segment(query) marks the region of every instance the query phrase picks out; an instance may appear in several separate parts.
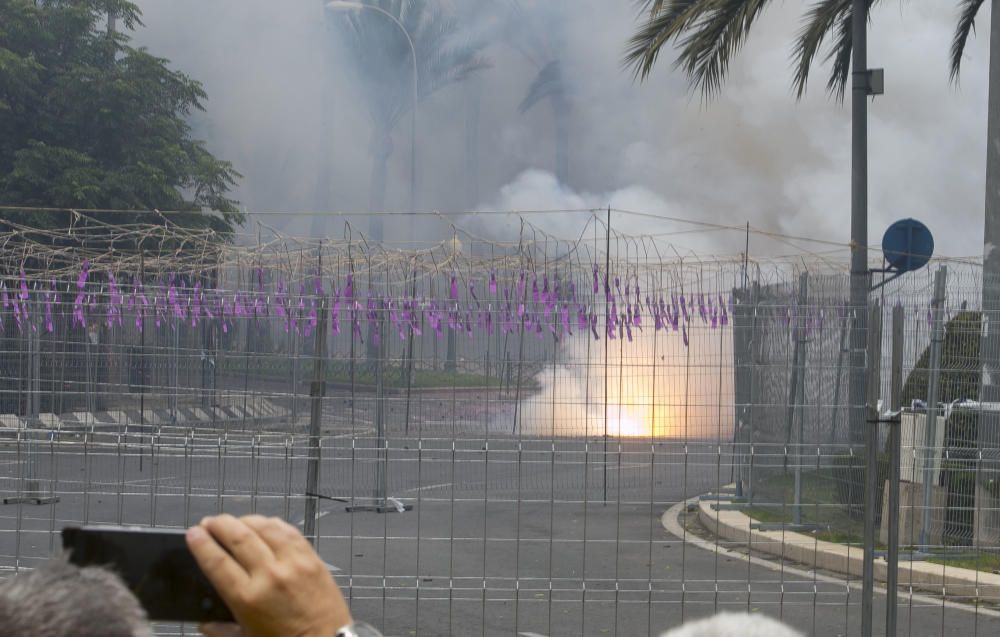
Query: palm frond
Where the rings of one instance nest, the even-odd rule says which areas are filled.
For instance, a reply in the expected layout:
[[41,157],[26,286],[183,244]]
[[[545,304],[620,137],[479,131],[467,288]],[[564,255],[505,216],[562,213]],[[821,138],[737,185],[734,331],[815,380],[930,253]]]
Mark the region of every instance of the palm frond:
[[649,75],[664,45],[671,40],[678,38],[682,33],[693,25],[708,11],[715,0],[656,0],[657,11],[650,15],[648,22],[637,31],[629,41],[623,63],[626,68],[631,67],[636,78],[643,80]]
[[418,59],[418,68],[420,75],[420,97],[426,97],[450,84],[463,81],[472,74],[489,67],[489,60],[480,54],[485,42],[459,42],[455,39],[460,30],[459,21],[437,9],[426,13],[418,28],[415,43]]
[[754,23],[770,0],[714,0],[711,7],[685,35],[680,42],[681,50],[676,63],[690,78],[693,85],[699,88],[704,98],[709,99],[718,93],[725,78],[730,60],[741,48]]
[[[368,11],[342,13],[343,32],[349,42],[360,84],[371,116],[382,129],[391,130],[399,120],[413,105],[413,61],[410,47],[398,26],[384,16]],[[488,61],[480,55],[484,43],[466,43],[455,40],[460,28],[457,21],[429,0],[364,0],[369,4],[387,11],[402,23],[413,42],[417,60],[418,98],[425,98],[449,84],[462,81],[472,74],[488,66]]]
[[843,102],[846,92],[846,88],[850,72],[853,40],[853,32],[852,27],[853,11],[842,17],[837,28],[836,39],[833,47],[826,57],[826,61],[833,61],[831,73],[827,83],[827,91],[834,96],[837,101]]
[[538,73],[528,89],[525,96],[519,106],[519,111],[523,114],[532,108],[539,102],[549,97],[560,96],[566,94],[566,87],[559,60],[554,60],[549,63]]
[[635,0],[635,3],[641,13],[647,13],[651,18],[661,12],[667,0]]
[[[834,31],[834,40],[830,50],[824,58],[824,62],[832,62],[830,74],[827,83],[827,91],[838,101],[844,101],[851,71],[853,39],[852,25],[853,21],[853,11],[852,6],[848,6],[841,11],[836,7],[830,7],[828,11],[832,13],[826,26],[827,32]],[[805,89],[805,81],[808,77],[803,77],[800,86],[798,71],[796,77],[796,85],[800,90],[800,97]],[[871,9],[880,0],[867,0],[867,14],[870,20]],[[800,58],[800,69],[804,61]],[[846,4],[851,5],[849,0]]]
[[975,31],[975,19],[984,0],[959,0],[960,10],[959,17],[950,50],[950,80],[957,83],[965,46],[969,35]]
[[842,22],[845,15],[849,15],[851,10],[851,0],[823,0],[813,5],[804,19],[804,23],[797,36],[793,57],[795,61],[795,69],[793,83],[797,98],[801,99],[806,92],[810,70],[815,58],[819,51],[826,35]]

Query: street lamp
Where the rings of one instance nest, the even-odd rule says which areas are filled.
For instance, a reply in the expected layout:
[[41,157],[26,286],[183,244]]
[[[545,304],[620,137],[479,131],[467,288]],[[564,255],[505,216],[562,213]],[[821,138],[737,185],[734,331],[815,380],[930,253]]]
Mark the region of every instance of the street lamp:
[[416,141],[417,111],[419,95],[419,81],[417,55],[414,43],[410,34],[403,23],[395,16],[380,7],[360,2],[345,0],[333,0],[326,3],[327,8],[338,10],[369,10],[377,12],[388,18],[398,27],[405,37],[410,48],[413,68],[413,90],[411,116],[411,141],[410,208],[410,239],[414,236],[414,226],[416,179]]

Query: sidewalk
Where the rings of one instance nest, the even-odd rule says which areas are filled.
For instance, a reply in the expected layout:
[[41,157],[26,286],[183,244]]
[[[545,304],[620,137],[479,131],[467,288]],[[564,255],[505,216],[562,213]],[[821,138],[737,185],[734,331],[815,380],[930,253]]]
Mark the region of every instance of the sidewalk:
[[[697,500],[697,512],[700,523],[715,536],[715,543],[722,549],[733,549],[763,553],[820,570],[862,578],[863,556],[861,547],[822,541],[806,534],[787,531],[764,531],[750,528],[756,522],[739,510],[715,510],[716,500]],[[921,561],[901,561],[898,567],[898,583],[900,587],[931,592],[953,600],[961,599],[968,603],[1000,603],[1000,575],[992,573]],[[876,558],[874,565],[874,576],[877,582],[886,582],[887,562],[882,558]],[[667,521],[664,517],[664,526],[670,531]]]

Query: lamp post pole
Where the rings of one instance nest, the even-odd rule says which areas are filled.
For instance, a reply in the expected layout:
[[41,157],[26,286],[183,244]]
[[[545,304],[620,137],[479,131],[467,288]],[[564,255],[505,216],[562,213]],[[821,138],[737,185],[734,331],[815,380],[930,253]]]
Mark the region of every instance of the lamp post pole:
[[[872,389],[867,383],[866,365],[878,365],[877,361],[866,361],[866,352],[869,348],[868,330],[869,326],[868,299],[870,287],[868,268],[868,227],[867,100],[871,92],[871,79],[867,64],[867,34],[868,0],[852,0],[852,155],[851,178],[851,244],[850,303],[854,318],[852,325],[849,382],[850,409],[849,414],[849,435],[852,448],[860,443],[866,446],[866,479],[863,484],[869,487],[873,484],[877,458],[875,422],[867,422],[868,403],[874,404],[875,398],[867,395]],[[861,635],[871,637],[873,628],[874,563],[874,492],[868,492],[863,495],[865,502],[865,545],[863,565]]]

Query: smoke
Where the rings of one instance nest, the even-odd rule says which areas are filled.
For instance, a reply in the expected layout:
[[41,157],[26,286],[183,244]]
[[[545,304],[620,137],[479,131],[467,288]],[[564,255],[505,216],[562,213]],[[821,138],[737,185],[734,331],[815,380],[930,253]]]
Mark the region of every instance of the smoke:
[[[517,199],[528,210],[546,207],[511,192],[532,169],[556,173],[556,117],[564,118],[569,140],[569,172],[562,189],[602,208],[635,192],[635,204],[707,222],[758,227],[846,242],[849,237],[849,108],[831,101],[823,91],[827,68],[816,69],[808,97],[798,104],[790,93],[789,55],[803,6],[773,4],[734,63],[722,94],[707,104],[691,94],[666,53],[647,83],[637,84],[620,63],[625,43],[636,26],[635,4],[628,0],[559,0],[483,3],[473,0],[452,0],[448,3],[466,26],[461,38],[488,40],[484,53],[492,65],[474,80],[446,88],[420,104],[417,144],[420,209],[454,211]],[[366,210],[371,169],[371,122],[350,68],[351,53],[325,18],[321,0],[275,3],[268,0],[140,0],[146,26],[137,35],[138,41],[205,84],[208,110],[196,118],[196,131],[219,156],[232,160],[245,177],[237,195],[250,211]],[[907,215],[921,218],[935,231],[940,254],[981,254],[985,146],[987,37],[970,40],[960,88],[948,86],[947,53],[956,10],[952,3],[881,4],[873,11],[869,63],[886,69],[886,94],[873,99],[870,110],[870,240],[874,244],[890,221]],[[518,107],[542,65],[559,59],[571,107],[559,113],[547,99],[522,114]],[[385,205],[403,211],[408,205],[409,135],[405,120],[394,132]],[[714,246],[713,252],[739,252],[742,238],[720,233],[693,247]],[[267,218],[268,222],[292,232],[309,232],[309,218]],[[791,246],[758,240],[750,246],[754,255],[792,251]],[[323,100],[322,82],[330,83],[330,99]],[[988,24],[988,7],[984,7],[979,24]]]
[[[607,209],[611,207],[611,229],[617,235],[634,236],[644,234],[667,233],[671,244],[681,254],[693,253],[704,257],[720,250],[720,238],[717,232],[689,233],[692,227],[684,223],[667,223],[666,218],[685,218],[685,210],[645,186],[633,185],[604,193],[577,192],[563,184],[550,172],[532,169],[521,173],[510,183],[501,187],[496,198],[483,205],[481,209],[493,211],[513,211],[529,218],[533,226],[553,236],[570,239],[592,240],[602,246],[605,238],[605,226],[589,223],[590,233],[583,231],[588,219],[597,219],[603,225],[607,219]],[[509,241],[517,238],[520,226],[518,217],[479,219],[472,215],[465,224],[475,233]],[[726,243],[741,248],[744,238],[741,234]],[[595,229],[599,229],[599,237],[592,236]],[[535,216],[534,211],[545,211]],[[672,231],[681,234],[668,235]]]
[[607,436],[625,438],[646,438],[729,439],[733,433],[733,408],[732,339],[729,330],[713,330],[692,322],[689,331],[689,345],[683,344],[683,332],[655,331],[651,325],[635,332],[632,340],[598,341],[587,338],[572,339],[559,349],[557,362],[538,374],[539,391],[523,403],[521,420],[524,434],[538,436]]
[[[503,2],[447,0],[463,27],[456,40],[483,41],[490,67],[471,80],[444,88],[420,104],[417,136],[418,203],[421,210],[591,210],[595,213],[524,214],[537,229],[571,240],[598,229],[595,219],[606,207],[730,226],[752,225],[766,230],[847,243],[850,225],[850,109],[823,93],[828,67],[815,69],[806,98],[797,103],[791,93],[789,56],[804,5],[773,3],[733,63],[721,95],[706,102],[693,95],[666,51],[649,80],[639,85],[620,64],[625,44],[637,24],[632,0],[527,0]],[[237,195],[249,211],[366,211],[372,179],[372,125],[346,45],[322,0],[139,0],[147,22],[136,39],[206,85],[208,110],[194,117],[195,130],[218,156],[231,160],[245,176]],[[959,88],[948,84],[947,56],[956,10],[954,3],[882,3],[872,12],[869,64],[886,69],[886,93],[870,102],[870,243],[877,243],[883,229],[895,219],[913,216],[931,226],[940,255],[982,254],[988,37],[970,39]],[[627,344],[575,338],[559,347],[556,362],[537,376],[542,391],[524,402],[524,431],[535,434],[724,437],[731,435],[732,415],[720,406],[732,404],[731,341],[726,331],[693,326],[688,348],[678,334],[645,327]],[[734,254],[742,251],[745,236],[615,212],[610,225],[621,234],[688,232],[664,237],[681,253]],[[393,132],[385,201],[389,210],[408,210],[409,134],[405,117]],[[480,237],[515,240],[522,229],[516,216],[468,214],[452,220]],[[522,113],[521,104],[540,70],[558,61],[565,100],[544,99]],[[290,214],[261,219],[286,232],[339,235],[342,221]],[[749,251],[755,257],[830,249],[813,243],[753,237]],[[446,225],[427,222],[418,231],[427,240],[451,235]],[[387,224],[387,239],[406,239],[404,224]],[[557,147],[566,141],[566,175],[560,180]],[[989,7],[984,5],[979,25],[989,24]]]

